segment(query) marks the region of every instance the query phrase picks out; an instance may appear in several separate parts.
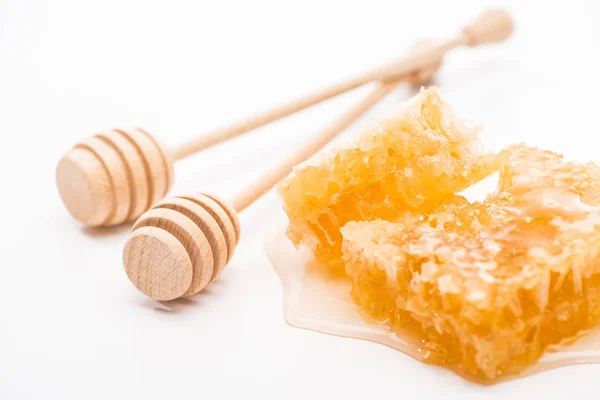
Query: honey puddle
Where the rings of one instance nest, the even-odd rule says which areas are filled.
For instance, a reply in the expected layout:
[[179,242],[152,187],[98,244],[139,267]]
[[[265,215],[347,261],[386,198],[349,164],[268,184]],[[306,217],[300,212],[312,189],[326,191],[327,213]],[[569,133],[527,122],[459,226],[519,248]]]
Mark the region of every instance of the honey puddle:
[[[291,326],[337,336],[360,339],[383,344],[398,350],[420,361],[425,361],[420,344],[420,339],[413,334],[398,332],[392,332],[382,323],[369,323],[364,320],[350,298],[350,280],[344,277],[327,275],[323,272],[324,268],[317,268],[312,253],[305,248],[297,249],[285,235],[288,222],[283,211],[278,211],[271,226],[266,235],[266,248],[268,256],[282,283],[283,289],[283,308],[285,321]],[[518,378],[565,366],[590,363],[600,363],[600,327],[583,335],[572,344],[560,346],[549,351],[535,364],[527,368],[517,375],[505,376],[491,383]]]

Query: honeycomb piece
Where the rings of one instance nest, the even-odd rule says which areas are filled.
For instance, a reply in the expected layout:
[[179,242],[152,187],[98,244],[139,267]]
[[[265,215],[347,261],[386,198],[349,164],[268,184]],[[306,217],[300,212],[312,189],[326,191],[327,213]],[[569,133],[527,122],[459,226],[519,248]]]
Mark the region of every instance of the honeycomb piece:
[[434,211],[419,218],[402,216],[395,222],[377,221],[348,223],[342,230],[344,241],[343,247],[346,270],[352,281],[352,297],[363,313],[376,320],[385,321],[391,328],[408,327],[423,340],[422,354],[426,361],[448,367],[471,379],[487,382],[516,373],[537,360],[546,349],[574,339],[594,326],[600,318],[600,182],[600,168],[594,164],[581,165],[565,161],[559,154],[519,145],[503,150],[499,188],[482,202],[471,203],[459,196],[454,196]]
[[287,234],[297,246],[303,243],[313,250],[317,257],[331,266],[341,266],[341,235],[339,231],[347,222],[379,219],[390,220],[407,211],[422,213],[432,209],[448,197],[490,174],[499,168],[498,156],[487,151],[478,139],[479,128],[458,119],[450,107],[442,99],[437,89],[431,88],[420,93],[402,105],[395,115],[366,131],[355,141],[346,145],[327,155],[322,159],[297,167],[290,177],[277,186],[290,222]]
[[501,178],[499,184],[499,191],[523,192],[551,187],[565,188],[581,197],[582,202],[588,204],[600,204],[600,170],[595,163],[591,162],[584,165],[565,161],[562,155],[551,151],[528,147],[522,144],[507,147],[501,152],[502,164]]

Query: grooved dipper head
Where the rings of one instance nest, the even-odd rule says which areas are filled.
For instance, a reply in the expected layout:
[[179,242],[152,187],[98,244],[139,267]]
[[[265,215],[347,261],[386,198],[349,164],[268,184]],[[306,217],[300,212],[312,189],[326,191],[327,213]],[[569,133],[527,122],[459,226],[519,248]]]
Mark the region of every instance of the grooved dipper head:
[[113,226],[137,218],[165,195],[172,184],[173,165],[169,155],[152,136],[141,128],[123,130],[114,130],[99,134],[77,145],[62,157],[56,169],[56,179],[59,192],[65,206],[74,218],[86,225],[93,226]]

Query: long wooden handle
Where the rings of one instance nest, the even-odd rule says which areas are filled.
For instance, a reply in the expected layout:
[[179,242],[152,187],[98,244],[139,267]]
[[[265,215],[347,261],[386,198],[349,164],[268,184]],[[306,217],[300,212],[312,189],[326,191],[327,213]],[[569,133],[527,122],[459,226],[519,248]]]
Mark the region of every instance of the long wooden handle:
[[314,93],[277,107],[246,119],[238,121],[229,126],[207,133],[187,143],[185,143],[171,151],[174,160],[179,160],[205,149],[250,131],[269,124],[283,118],[303,110],[356,88],[379,77],[380,76],[371,72],[336,84]]
[[460,34],[451,39],[419,53],[404,59],[390,63],[347,80],[336,84],[294,101],[282,105],[276,108],[237,122],[230,126],[210,132],[191,141],[183,144],[171,150],[173,160],[179,160],[207,148],[300,111],[372,81],[397,79],[436,64],[448,50],[464,45],[471,46],[502,41],[511,34],[513,28],[511,16],[504,10],[493,9],[484,13],[469,25],[464,28]]
[[238,121],[231,125],[205,134],[172,150],[171,153],[174,160],[180,160],[195,153],[260,127],[266,125],[322,102],[359,87],[370,82],[380,80],[393,80],[401,76],[405,76],[425,68],[432,66],[437,63],[444,53],[453,48],[468,43],[462,34],[456,39],[434,46],[429,50],[408,58],[383,66],[347,80],[333,85],[306,96],[246,119]]
[[437,45],[427,52],[420,53],[415,57],[411,57],[404,60],[380,67],[363,74],[325,88],[316,92],[246,119],[235,122],[231,125],[205,134],[172,150],[171,153],[174,160],[179,160],[205,149],[286,117],[373,81],[382,80],[392,80],[400,76],[408,75],[416,71],[433,65],[440,59],[440,55],[453,48],[467,43],[462,34],[459,38]]
[[382,83],[365,98],[353,106],[330,124],[322,131],[314,136],[294,153],[289,156],[283,161],[268,171],[242,190],[234,199],[232,203],[235,209],[240,212],[260,197],[291,172],[293,167],[309,158],[328,143],[342,131],[348,127],[362,115],[379,101],[407,79],[399,79],[399,80]]

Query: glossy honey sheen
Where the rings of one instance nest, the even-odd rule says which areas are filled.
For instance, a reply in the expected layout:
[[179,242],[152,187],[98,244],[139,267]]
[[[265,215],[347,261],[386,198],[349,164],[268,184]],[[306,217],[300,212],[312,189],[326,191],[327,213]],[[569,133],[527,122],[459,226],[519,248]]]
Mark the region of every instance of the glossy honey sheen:
[[503,151],[499,188],[482,202],[470,202],[456,195],[431,213],[420,215],[403,215],[394,223],[382,221],[348,223],[343,229],[346,271],[352,282],[352,299],[364,313],[375,320],[384,322],[392,331],[408,330],[422,339],[422,358],[428,362],[451,368],[473,380],[491,382],[517,374],[537,361],[547,350],[576,339],[596,328],[600,316],[600,168],[592,163],[583,165],[566,161],[557,153],[516,145]]
[[[428,352],[427,343],[418,330],[397,326],[393,329],[383,322],[375,320],[372,316],[362,311],[354,304],[351,296],[352,284],[348,277],[334,272],[319,263],[307,248],[297,249],[285,234],[288,221],[283,213],[278,213],[264,240],[268,256],[282,283],[283,289],[283,312],[286,322],[293,327],[315,331],[331,335],[360,339],[382,344],[406,354],[419,361],[437,365]],[[511,379],[521,378],[548,370],[571,365],[593,363],[600,363],[600,330],[597,326],[569,343],[549,348],[537,361],[514,373],[500,376],[493,380],[477,378],[449,365],[452,370],[467,379],[483,384],[497,383]],[[373,358],[371,367],[377,368],[378,360]]]

